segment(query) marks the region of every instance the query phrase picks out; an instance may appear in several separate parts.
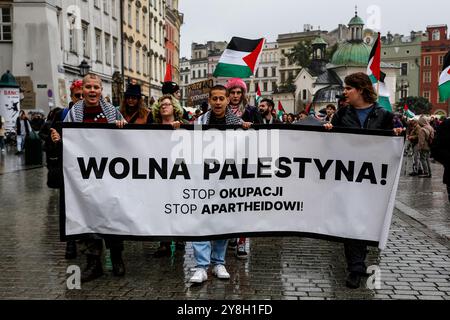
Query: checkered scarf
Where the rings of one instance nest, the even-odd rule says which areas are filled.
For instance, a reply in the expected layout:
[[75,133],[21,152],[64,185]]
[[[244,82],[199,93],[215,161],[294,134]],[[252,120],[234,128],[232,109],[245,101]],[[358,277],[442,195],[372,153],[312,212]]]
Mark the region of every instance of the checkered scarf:
[[[83,100],[81,100],[74,105],[70,110],[66,117],[65,116],[64,122],[75,122],[82,123],[84,118],[84,112],[85,104]],[[99,102],[103,112],[109,123],[115,123],[115,121],[123,119],[121,113],[112,105],[108,103],[101,97]]]
[[[226,115],[225,113],[226,123],[228,125],[239,125],[243,123],[243,120],[241,119],[231,112],[231,111],[227,106]],[[208,112],[199,118],[197,122],[199,124],[209,124],[211,115],[211,111],[208,111]]]

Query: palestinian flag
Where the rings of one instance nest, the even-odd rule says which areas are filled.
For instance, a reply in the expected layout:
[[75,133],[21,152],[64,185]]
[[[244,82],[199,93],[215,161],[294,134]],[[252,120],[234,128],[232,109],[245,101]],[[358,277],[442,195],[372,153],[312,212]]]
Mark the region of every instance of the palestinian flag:
[[378,33],[378,36],[376,41],[373,47],[372,48],[369,58],[368,66],[367,69],[367,73],[371,79],[373,84],[380,80],[381,74],[381,50],[380,33]]
[[444,62],[443,71],[440,76],[439,81],[439,90],[440,102],[444,102],[448,99],[450,98],[450,50],[446,55],[444,59]]
[[388,111],[392,112],[392,107],[390,101],[390,93],[384,81],[384,79],[386,75],[382,72],[380,72],[380,78],[381,78],[379,82],[373,84],[376,91],[378,91],[378,101],[379,105]]
[[381,70],[381,44],[380,33],[378,33],[377,39],[371,51],[369,58],[367,70],[367,74],[371,80],[374,87],[378,95],[378,101],[379,105],[387,110],[392,112],[392,107],[390,101],[390,94],[388,89],[385,84],[384,80],[386,76]]
[[407,104],[405,104],[404,109],[404,115],[406,115],[408,119],[409,118],[414,118],[415,116],[415,114],[410,110],[409,109]]
[[253,75],[258,66],[261,53],[265,42],[265,38],[254,40],[246,39],[237,37],[233,37],[223,53],[215,70],[213,76],[216,77],[247,78]]
[[255,100],[255,106],[259,106],[259,102],[260,102],[262,95],[261,97],[261,92],[259,86],[259,84],[256,84]]
[[277,118],[281,120],[282,120],[282,117],[285,112],[285,111],[282,105],[281,101],[278,102],[278,107]]

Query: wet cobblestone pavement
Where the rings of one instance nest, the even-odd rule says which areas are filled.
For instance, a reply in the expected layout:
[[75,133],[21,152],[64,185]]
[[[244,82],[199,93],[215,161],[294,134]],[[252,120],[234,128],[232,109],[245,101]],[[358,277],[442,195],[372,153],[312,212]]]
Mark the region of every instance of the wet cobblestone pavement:
[[154,258],[152,254],[157,246],[157,242],[125,242],[124,259],[127,271],[124,278],[114,277],[110,271],[97,280],[84,284],[80,290],[69,290],[66,285],[68,265],[84,266],[84,260],[80,255],[74,260],[64,260],[65,243],[59,242],[58,190],[48,189],[45,183],[46,169],[41,167],[24,167],[21,162],[23,156],[16,156],[10,152],[0,157],[0,242],[0,299],[192,299],[279,299],[283,300],[360,299],[425,299],[450,300],[450,256],[449,225],[450,209],[442,179],[442,168],[433,163],[433,179],[424,179],[402,176],[397,197],[397,203],[386,250],[380,252],[375,248],[371,248],[368,257],[368,265],[378,265],[381,270],[381,289],[369,290],[364,284],[360,289],[352,290],[345,287],[346,274],[342,244],[321,240],[295,237],[251,238],[248,244],[249,256],[247,260],[238,260],[229,250],[226,265],[231,277],[230,281],[223,281],[211,276],[207,282],[199,286],[191,286],[188,281],[194,266],[192,247],[188,242],[185,251],[177,251],[173,258]]

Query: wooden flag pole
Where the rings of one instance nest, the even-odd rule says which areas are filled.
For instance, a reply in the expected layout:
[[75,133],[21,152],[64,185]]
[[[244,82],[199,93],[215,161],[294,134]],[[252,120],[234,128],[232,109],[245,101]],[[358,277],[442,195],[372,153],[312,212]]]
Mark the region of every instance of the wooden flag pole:
[[[250,84],[248,92],[249,96],[248,98],[249,102],[251,101],[251,97],[250,94],[252,86],[255,89],[252,89],[256,92],[256,88],[254,84],[254,76],[253,74],[250,78],[251,81]],[[255,99],[256,97],[256,93],[255,94]]]

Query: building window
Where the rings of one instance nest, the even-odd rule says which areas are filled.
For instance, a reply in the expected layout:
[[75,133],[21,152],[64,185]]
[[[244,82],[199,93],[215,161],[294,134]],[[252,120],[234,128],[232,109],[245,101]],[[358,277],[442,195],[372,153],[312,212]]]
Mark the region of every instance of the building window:
[[116,0],[111,0],[111,9],[112,17],[115,18],[116,16],[117,11],[116,10]]
[[69,34],[69,51],[75,53],[77,53],[77,49],[76,36],[74,24],[75,22],[75,18],[71,16],[69,18],[70,23]]
[[141,72],[140,54],[140,48],[137,48],[136,51],[136,72],[140,74]]
[[96,30],[95,32],[96,46],[96,55],[95,60],[98,62],[102,62],[102,47],[101,36],[101,32],[100,30]]
[[407,76],[408,74],[408,63],[401,63],[401,67],[400,74],[402,76]]
[[[263,74],[264,78],[268,77],[268,68],[263,68]],[[266,89],[265,91],[267,91]]]
[[136,31],[139,32],[140,32],[140,16],[139,9],[136,9]]
[[438,30],[434,30],[432,33],[432,39],[433,41],[437,41],[440,40],[440,31]]
[[147,25],[145,17],[145,13],[142,14],[143,31],[143,35],[146,36],[147,34]]
[[268,91],[268,82],[263,82],[263,91],[266,92]]
[[90,43],[89,38],[89,26],[86,22],[82,22],[82,43],[83,55],[84,57],[88,57],[90,56],[89,44]]
[[105,14],[109,14],[109,0],[103,0],[103,10]]
[[128,24],[131,28],[132,24],[132,7],[131,3],[128,3]]
[[431,72],[429,71],[425,71],[423,74],[423,82],[426,83],[431,83]]
[[276,81],[273,81],[272,84],[272,89],[270,90],[274,91],[277,87],[277,85]]
[[272,67],[272,77],[276,77],[276,67]]
[[133,63],[132,56],[132,44],[128,44],[128,66],[129,70],[132,70],[132,61]]
[[107,65],[111,65],[111,36],[107,34],[105,34],[105,61]]
[[144,51],[142,56],[143,66],[143,72],[144,76],[148,75],[148,64],[146,52]]
[[207,71],[205,68],[203,71],[203,77],[206,78],[207,76]]
[[442,66],[444,62],[444,55],[440,55],[442,56],[439,56],[439,65]]
[[286,63],[286,59],[285,58],[281,58],[280,61],[281,68],[282,67],[284,67]]
[[118,52],[117,54],[118,46],[118,40],[117,38],[113,38],[113,61],[114,67],[118,67]]
[[305,102],[307,99],[307,91],[305,88],[302,92],[302,98]]
[[430,98],[430,91],[424,91],[423,93],[423,97],[427,99],[429,102]]
[[429,56],[425,56],[424,59],[424,66],[431,66],[431,57]]
[[10,41],[12,40],[11,17],[11,8],[1,7],[0,8],[0,41]]

